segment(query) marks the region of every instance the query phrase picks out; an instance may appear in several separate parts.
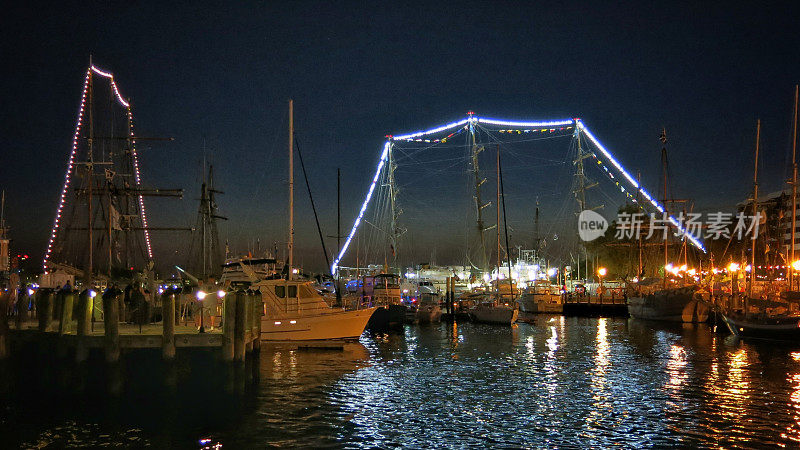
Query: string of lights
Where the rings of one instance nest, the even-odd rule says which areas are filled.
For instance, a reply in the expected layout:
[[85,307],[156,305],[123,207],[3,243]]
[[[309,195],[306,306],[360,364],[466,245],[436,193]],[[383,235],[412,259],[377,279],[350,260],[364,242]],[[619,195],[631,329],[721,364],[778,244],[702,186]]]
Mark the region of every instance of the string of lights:
[[[52,254],[54,244],[60,224],[67,193],[69,188],[80,136],[82,128],[88,90],[93,73],[108,79],[118,102],[125,108],[129,122],[129,131],[131,139],[135,181],[137,186],[141,186],[141,180],[133,130],[133,118],[130,103],[123,98],[117,86],[112,73],[101,70],[91,64],[86,72],[77,121],[76,125],[64,183],[62,188],[56,215],[42,263],[44,271],[47,272],[49,260]],[[143,196],[138,196],[148,256],[152,261],[152,253]]]
[[[346,253],[353,237],[362,221],[365,212],[371,199],[376,184],[385,165],[392,142],[401,140],[408,141],[437,142],[441,140],[427,139],[422,139],[430,135],[447,131],[451,129],[464,126],[469,123],[478,123],[502,126],[512,128],[527,128],[522,132],[529,132],[533,128],[540,128],[547,129],[573,126],[586,135],[591,142],[623,177],[659,212],[664,213],[666,209],[644,189],[624,168],[587,128],[579,118],[550,121],[510,121],[478,117],[473,116],[471,112],[467,118],[428,130],[397,136],[388,135],[373,179],[358,215],[337,257],[334,261],[331,268],[332,272],[336,273],[339,263]],[[686,236],[693,245],[705,254],[706,250],[700,240],[685,229],[671,214],[668,219],[682,235]],[[622,192],[626,194],[626,197],[631,198],[630,193],[626,191],[622,185],[618,184]],[[603,165],[610,177],[614,179],[613,174]],[[498,130],[505,132],[512,132],[512,130]]]

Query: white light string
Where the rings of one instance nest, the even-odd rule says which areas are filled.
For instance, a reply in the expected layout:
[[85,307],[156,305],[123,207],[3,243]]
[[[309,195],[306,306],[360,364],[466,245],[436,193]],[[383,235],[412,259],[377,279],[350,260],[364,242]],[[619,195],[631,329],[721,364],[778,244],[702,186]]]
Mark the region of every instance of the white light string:
[[[631,184],[647,200],[661,213],[665,213],[665,208],[644,189],[622,166],[600,142],[595,137],[580,120],[576,120],[578,129],[584,133],[594,145]],[[686,230],[675,217],[669,214],[668,220],[674,225],[681,235],[686,237],[693,245],[704,253],[708,253],[702,243],[693,235]]]
[[78,117],[74,135],[72,148],[68,162],[68,167],[66,173],[65,180],[60,197],[56,216],[43,261],[43,269],[47,273],[47,264],[51,254],[56,234],[60,221],[65,201],[67,190],[69,186],[71,174],[77,149],[79,136],[82,124],[83,117],[88,86],[92,71],[91,66],[86,73],[82,94]]
[[[92,65],[87,70],[85,78],[79,112],[76,126],[64,184],[62,189],[56,216],[43,261],[43,269],[47,272],[47,265],[52,252],[54,243],[60,223],[66,198],[66,194],[70,184],[72,171],[77,150],[79,137],[82,126],[83,116],[85,109],[89,82],[93,73],[109,79],[111,86],[118,101],[126,110],[130,125],[130,135],[132,143],[132,151],[136,184],[141,187],[141,180],[138,162],[138,156],[135,149],[135,142],[132,123],[133,121],[130,103],[123,98],[115,82],[113,74],[103,71]],[[143,196],[139,195],[138,199],[142,214],[142,219],[148,256],[152,261],[152,253]]]
[[[514,128],[542,128],[561,127],[569,125],[573,125],[585,134],[594,145],[645,199],[655,207],[661,213],[665,212],[665,208],[642,187],[635,180],[613,156],[595,137],[585,126],[579,118],[550,121],[512,121],[475,117],[470,114],[466,119],[462,120],[424,131],[396,136],[388,135],[389,140],[385,144],[376,172],[360,211],[345,242],[331,268],[335,275],[341,260],[345,254],[369,204],[376,184],[386,161],[392,140],[410,140],[460,127],[470,122],[506,126]],[[684,228],[671,214],[668,219],[693,245],[706,254],[706,250],[701,242]]]

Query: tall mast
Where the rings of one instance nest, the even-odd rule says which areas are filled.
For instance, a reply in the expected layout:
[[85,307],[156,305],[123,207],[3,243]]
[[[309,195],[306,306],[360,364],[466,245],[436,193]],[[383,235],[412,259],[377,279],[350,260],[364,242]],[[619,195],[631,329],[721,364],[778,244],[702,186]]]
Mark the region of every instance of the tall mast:
[[797,131],[798,113],[798,85],[796,85],[795,94],[792,143],[792,164],[793,168],[792,185],[792,210],[790,256],[788,263],[788,270],[789,290],[793,290],[793,269],[791,265],[795,260],[795,243],[796,223],[797,201],[797,182],[798,168],[796,156]]
[[200,275],[205,279],[207,276],[208,259],[207,244],[207,225],[208,217],[210,214],[207,209],[208,205],[206,170],[206,165],[205,154],[204,152],[203,159],[202,175],[203,179],[201,186],[201,215],[202,219],[201,226],[201,255],[202,269]]
[[289,208],[289,224],[288,247],[288,271],[287,280],[293,280],[293,255],[294,233],[293,206],[293,151],[293,135],[294,131],[293,122],[293,100],[289,99],[289,156]]
[[[638,265],[637,278],[640,282],[643,277],[642,270],[643,272],[643,249],[641,232],[638,233]],[[637,207],[641,208],[640,203],[640,195],[641,189],[637,189],[637,197],[636,199]],[[637,171],[637,184],[641,187],[641,173]]]
[[[753,214],[754,220],[758,220],[757,214],[758,196],[758,181],[757,177],[758,171],[758,162],[760,138],[760,133],[761,123],[759,118],[757,124],[757,135],[755,153],[754,173],[753,182],[754,187],[753,208]],[[748,297],[752,298],[752,291],[754,278],[756,269],[755,266],[755,256],[757,235],[751,239],[750,272],[748,288]]]
[[536,252],[536,257],[539,257],[540,244],[539,223],[539,201],[538,196],[536,200],[534,231],[535,236],[534,237],[534,241],[535,245],[534,248]]
[[[669,216],[668,209],[667,167],[667,153],[666,146],[667,138],[665,129],[663,129],[660,138],[663,145],[661,153],[662,165],[663,189],[663,199],[662,203],[664,206],[664,215],[668,217]],[[667,272],[666,267],[669,263],[668,258],[668,253],[669,233],[666,234],[664,241],[664,276],[663,280],[664,288],[667,289]]]
[[[481,198],[480,186],[487,180],[481,177],[479,167],[478,154],[484,150],[484,147],[477,145],[474,123],[471,119],[469,122],[469,129],[471,141],[472,161],[472,166],[474,178],[477,228],[480,246],[478,255],[480,259],[479,263],[481,271],[489,268],[489,262],[486,253],[486,246],[484,233],[486,230],[484,226],[482,211],[485,207],[489,206],[489,203],[483,204]],[[472,119],[473,115],[472,111],[469,111],[469,118]]]
[[[585,175],[583,160],[591,156],[588,152],[583,152],[580,136],[581,124],[576,120],[574,135],[577,146],[577,156],[574,162],[576,169],[573,193],[579,206],[578,214],[587,209],[585,193],[587,189],[597,186],[597,182],[586,184],[587,178]],[[584,256],[584,276],[588,282],[588,251],[584,242],[581,246]],[[602,208],[601,204],[591,209]],[[580,267],[580,255],[578,258],[578,267]],[[579,268],[578,273],[581,273]]]
[[92,281],[93,267],[93,225],[92,208],[94,184],[93,158],[93,142],[94,134],[93,111],[93,76],[91,73],[88,84],[88,103],[89,109],[88,113],[89,119],[88,152],[87,175],[89,188],[88,189],[88,269],[85,275],[87,284],[90,285]]
[[388,176],[391,223],[390,224],[390,238],[392,253],[392,267],[394,268],[397,264],[397,239],[399,235],[397,225],[397,216],[398,216],[396,204],[397,189],[396,186],[394,173],[396,168],[393,158],[393,145],[390,143],[388,150]]
[[514,287],[511,266],[510,246],[508,236],[507,217],[506,213],[505,200],[502,171],[502,167],[500,164],[500,147],[498,143],[498,172],[501,195],[502,195],[503,220],[506,251],[508,272],[508,278],[511,295],[511,302],[514,302]]
[[496,223],[497,267],[497,272],[496,289],[499,297],[500,271],[501,265],[501,255],[500,232],[499,230],[500,220],[500,148],[498,143],[497,154],[496,174],[497,178],[496,201]]
[[[336,256],[341,252],[341,216],[340,211],[341,197],[340,180],[341,182],[340,172],[340,168],[337,168],[337,230],[336,234],[337,240],[337,247]],[[336,278],[335,292],[336,292],[337,305],[342,305],[342,299],[340,285],[340,271],[338,267],[335,274]],[[359,276],[357,272],[355,276]]]

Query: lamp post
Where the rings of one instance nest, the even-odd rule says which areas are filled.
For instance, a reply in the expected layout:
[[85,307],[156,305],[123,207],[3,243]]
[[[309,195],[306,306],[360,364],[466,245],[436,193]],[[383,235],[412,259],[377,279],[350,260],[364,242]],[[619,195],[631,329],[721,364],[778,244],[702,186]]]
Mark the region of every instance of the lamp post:
[[603,284],[603,280],[604,276],[607,274],[607,269],[604,267],[600,267],[597,272],[599,277],[600,283],[599,291],[599,295],[601,303],[602,303],[604,290]]

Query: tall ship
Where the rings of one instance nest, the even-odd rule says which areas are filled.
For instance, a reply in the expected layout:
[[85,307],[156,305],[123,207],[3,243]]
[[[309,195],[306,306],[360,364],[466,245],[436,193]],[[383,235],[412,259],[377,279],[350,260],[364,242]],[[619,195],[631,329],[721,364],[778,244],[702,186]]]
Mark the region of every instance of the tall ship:
[[[680,322],[704,322],[708,320],[710,307],[697,293],[699,286],[692,281],[686,282],[686,277],[682,278],[680,286],[676,286],[669,277],[669,234],[666,233],[663,246],[664,256],[664,275],[662,279],[638,279],[628,291],[632,293],[627,300],[628,310],[631,317],[636,319],[657,320]],[[660,138],[663,145],[661,153],[663,176],[663,202],[665,209],[665,214],[670,215],[666,207],[670,201],[668,197],[667,168],[666,132],[662,131]],[[638,275],[642,275],[641,261]],[[684,239],[684,252],[688,251]],[[640,240],[640,255],[641,253],[641,238]]]
[[[791,216],[789,236],[791,240],[786,252],[791,265],[787,264],[787,277],[778,295],[761,285],[758,293],[754,292],[757,266],[755,260],[758,239],[752,239],[752,246],[750,250],[750,270],[746,293],[735,299],[732,292],[732,301],[721,314],[724,322],[733,335],[743,338],[765,339],[797,343],[800,339],[800,315],[797,311],[800,300],[800,291],[795,290],[797,274],[800,264],[796,259],[797,199],[797,185],[798,177],[797,154],[798,96],[800,89],[796,85],[795,90],[792,142]],[[756,217],[759,209],[758,184],[758,162],[761,121],[757,122],[756,145],[753,184],[752,213]],[[733,308],[733,300],[738,300],[742,308]],[[780,228],[780,234],[785,231]]]

